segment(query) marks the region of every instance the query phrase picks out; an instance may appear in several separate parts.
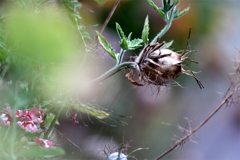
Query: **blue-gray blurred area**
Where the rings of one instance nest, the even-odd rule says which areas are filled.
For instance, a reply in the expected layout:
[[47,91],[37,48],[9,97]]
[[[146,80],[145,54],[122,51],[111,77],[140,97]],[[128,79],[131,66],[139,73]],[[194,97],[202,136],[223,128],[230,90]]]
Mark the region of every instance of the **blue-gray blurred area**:
[[[240,1],[236,0],[182,0],[178,6],[181,10],[189,6],[191,7],[190,11],[184,16],[174,21],[171,28],[167,33],[160,41],[166,41],[175,40],[171,47],[174,51],[183,50],[186,46],[189,29],[192,30],[189,42],[191,49],[199,51],[189,55],[200,64],[192,64],[188,66],[198,73],[196,74],[206,88],[201,90],[193,78],[182,74],[176,81],[181,84],[183,88],[171,84],[167,87],[162,87],[160,93],[156,93],[156,88],[149,86],[142,87],[134,86],[129,82],[125,76],[128,70],[122,71],[104,81],[100,84],[93,87],[90,97],[94,98],[99,106],[107,108],[117,114],[125,116],[127,118],[118,118],[129,124],[125,126],[119,125],[112,127],[96,120],[93,124],[88,118],[82,120],[89,126],[85,126],[82,121],[80,125],[74,125],[69,122],[67,126],[63,126],[59,128],[64,136],[72,140],[79,148],[76,147],[68,141],[65,142],[65,147],[69,152],[68,156],[81,157],[80,159],[97,159],[103,152],[106,148],[117,149],[111,146],[114,142],[118,147],[122,142],[123,136],[126,141],[130,142],[130,148],[128,148],[128,153],[135,149],[140,148],[148,147],[149,149],[138,151],[133,154],[137,159],[154,159],[177,142],[177,140],[183,137],[185,133],[179,129],[179,125],[188,131],[194,128],[210,115],[210,114],[222,101],[232,81],[229,74],[235,72],[234,67],[240,64],[235,63],[239,59],[240,41]],[[197,132],[190,140],[167,155],[162,159],[191,160],[236,160],[240,159],[240,111],[239,104],[228,107],[224,107],[207,123],[201,128]],[[122,0],[119,5],[103,34],[110,43],[119,51],[119,41],[118,36],[115,30],[115,22],[119,23],[124,31],[127,35],[133,31],[133,38],[140,38],[145,18],[148,14],[150,23],[150,40],[164,27],[165,23],[158,15],[156,11],[144,0]],[[85,7],[84,15],[93,15],[98,25],[99,30],[115,2],[114,0],[109,0],[100,6],[88,1],[81,1]],[[102,74],[107,70],[114,66],[114,60],[104,51],[100,50],[97,54],[93,56],[92,69],[96,76]],[[155,3],[160,6],[161,0],[154,0]],[[134,55],[139,53],[136,51],[128,54]]]

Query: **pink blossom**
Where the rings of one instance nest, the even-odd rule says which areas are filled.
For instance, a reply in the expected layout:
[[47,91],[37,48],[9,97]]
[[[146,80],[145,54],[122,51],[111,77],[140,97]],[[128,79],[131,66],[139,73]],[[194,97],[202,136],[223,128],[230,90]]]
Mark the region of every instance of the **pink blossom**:
[[38,130],[37,126],[32,122],[34,121],[18,121],[17,123],[19,126],[27,131],[32,132],[30,133],[34,133]]
[[[42,109],[43,108],[36,109],[38,108],[33,107],[29,112],[28,109],[24,110],[17,110],[16,112],[17,124],[22,128],[32,133],[36,132],[38,129],[35,123],[41,123],[43,122],[42,117],[44,113]],[[1,113],[0,111],[0,120],[1,124],[8,126],[11,126],[12,124],[12,111],[10,107],[11,106],[7,106]]]
[[40,143],[40,147],[45,148],[54,148],[52,149],[56,148],[52,146],[52,141],[47,140],[36,137],[36,139],[35,137],[36,142]]
[[32,133],[36,132],[38,129],[36,125],[33,123],[42,123],[43,121],[42,119],[43,111],[40,107],[39,110],[34,107],[30,111],[26,110],[27,111],[17,110],[16,113],[16,117],[18,118],[18,122],[17,123],[19,126],[27,131],[31,132]]
[[0,123],[6,126],[12,126],[12,111],[10,107],[11,106],[7,106],[4,110],[0,112]]
[[31,116],[33,122],[38,123],[42,123],[43,122],[42,117],[44,113],[43,112],[42,108],[38,108],[40,109],[38,111],[35,107],[33,108],[29,111],[29,115]]
[[35,123],[42,123],[43,121],[42,119],[43,111],[40,107],[39,110],[34,107],[29,111],[27,109],[26,111],[18,110],[17,109],[16,116],[17,117],[19,121],[33,121]]

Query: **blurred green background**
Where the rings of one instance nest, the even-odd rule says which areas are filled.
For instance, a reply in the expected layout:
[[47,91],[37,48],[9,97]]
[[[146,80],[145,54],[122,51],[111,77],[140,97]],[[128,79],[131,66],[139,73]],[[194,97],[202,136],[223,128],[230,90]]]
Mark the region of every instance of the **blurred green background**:
[[[231,81],[228,75],[233,72],[236,65],[234,61],[239,57],[240,43],[240,9],[240,2],[236,0],[223,1],[207,0],[182,0],[178,6],[180,10],[190,6],[190,11],[184,16],[174,21],[171,28],[161,40],[168,41],[175,40],[171,47],[174,51],[183,50],[186,45],[189,28],[193,29],[189,43],[192,50],[199,50],[189,55],[200,64],[188,65],[195,71],[201,71],[197,75],[205,87],[201,90],[193,78],[182,74],[177,80],[184,88],[172,85],[163,87],[158,95],[155,88],[150,86],[146,87],[135,87],[126,79],[125,75],[128,71],[122,71],[88,90],[80,93],[78,97],[112,111],[116,114],[125,116],[125,118],[117,117],[129,125],[124,126],[120,125],[113,127],[87,116],[78,117],[80,124],[74,124],[63,112],[56,134],[59,139],[57,144],[66,150],[66,155],[58,159],[97,159],[104,156],[103,150],[116,149],[112,144],[120,145],[124,136],[126,141],[130,142],[128,153],[137,148],[150,148],[146,150],[142,150],[132,154],[138,159],[154,159],[185,135],[176,126],[187,127],[186,129],[192,129],[205,119],[222,101],[223,95],[218,93],[226,93]],[[207,124],[203,126],[191,140],[162,159],[207,160],[240,160],[240,107],[236,105],[229,108],[222,108]],[[53,70],[57,75],[61,72],[60,76],[55,81],[60,81],[59,85],[66,89],[85,84],[84,77],[94,78],[100,75],[115,65],[114,60],[101,49],[92,51],[86,56],[81,45],[77,46],[71,42],[72,46],[62,46],[65,50],[55,47],[57,53],[62,51],[59,61],[67,59],[68,64],[61,65],[62,71]],[[146,0],[122,0],[119,5],[103,34],[110,43],[119,51],[119,41],[115,26],[115,22],[119,23],[126,34],[133,32],[133,38],[140,38],[145,17],[149,15],[150,27],[150,40],[164,27],[165,23],[158,15],[156,11],[150,6]],[[94,30],[99,30],[116,0],[107,0],[103,3],[99,4],[89,0],[81,0],[83,7],[79,10],[84,24],[91,35],[95,35]],[[64,35],[66,42],[73,39],[71,34],[77,34],[76,32],[70,33],[66,31]],[[44,43],[43,39],[36,39],[36,43]],[[160,0],[154,1],[158,6],[162,5]],[[127,55],[139,54],[136,51]],[[59,42],[55,43],[65,44],[65,40]],[[115,124],[111,119],[108,124]],[[47,60],[53,58],[46,55]],[[31,42],[31,36],[27,36]],[[71,47],[76,48],[72,52]],[[191,128],[187,126],[189,121]],[[65,53],[75,53],[70,55]],[[47,28],[44,33],[48,32]]]

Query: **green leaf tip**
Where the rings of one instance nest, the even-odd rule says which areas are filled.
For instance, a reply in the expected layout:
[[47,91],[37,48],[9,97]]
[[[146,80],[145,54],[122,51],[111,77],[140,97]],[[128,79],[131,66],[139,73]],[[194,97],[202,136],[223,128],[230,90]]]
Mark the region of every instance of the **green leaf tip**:
[[164,44],[161,48],[162,49],[166,49],[170,47],[174,41],[173,40],[169,42]]
[[178,18],[186,14],[190,9],[190,7],[188,7],[186,8],[179,13],[177,13],[174,17],[174,19]]
[[173,5],[176,6],[177,6],[180,1],[181,0],[174,0]]
[[95,2],[100,4],[101,3],[105,2],[105,0],[94,0]]
[[127,40],[127,38],[124,33],[121,27],[117,22],[116,25],[116,29],[118,34],[120,38],[121,39],[126,38]]
[[142,39],[144,44],[147,45],[149,41],[148,37],[149,35],[149,29],[150,31],[149,26],[149,21],[148,16],[147,16],[144,23],[144,27],[142,33]]
[[159,8],[152,0],[148,0],[148,3],[156,10],[159,15],[163,18],[165,17],[165,13],[162,8]]
[[116,53],[112,46],[108,43],[106,39],[97,31],[95,32],[97,33],[99,42],[103,48],[110,56],[116,60]]

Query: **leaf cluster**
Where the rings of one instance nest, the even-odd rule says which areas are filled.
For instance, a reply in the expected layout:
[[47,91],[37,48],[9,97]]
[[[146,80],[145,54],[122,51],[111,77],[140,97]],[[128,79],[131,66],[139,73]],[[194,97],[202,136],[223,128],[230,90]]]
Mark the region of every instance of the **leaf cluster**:
[[152,0],[148,0],[149,4],[155,9],[160,16],[161,17],[167,21],[172,20],[170,19],[175,19],[180,17],[187,13],[190,8],[191,7],[188,7],[182,11],[180,12],[179,13],[179,9],[174,10],[176,9],[175,8],[178,4],[180,0],[163,0],[163,7],[158,7]]
[[[123,30],[120,25],[116,22],[116,30],[119,36],[120,40],[119,44],[121,48],[121,52],[117,53],[111,45],[99,32],[97,32],[98,38],[99,41],[104,50],[113,58],[118,62],[117,64],[121,63],[121,58],[126,50],[134,50],[140,47],[145,46],[149,44],[149,37],[148,39],[150,27],[149,26],[149,22],[148,15],[145,19],[145,20],[142,32],[141,38],[139,38],[131,40],[132,31],[127,37],[125,34]],[[180,13],[179,10],[175,8],[178,4],[180,0],[174,0],[173,2],[170,0],[163,0],[163,7],[158,7],[152,0],[148,0],[149,4],[153,7],[164,20],[169,23],[175,19],[180,17],[184,15],[190,8],[191,7],[188,7],[182,11]],[[173,41],[172,41],[162,46],[162,48],[168,48],[172,45]]]

